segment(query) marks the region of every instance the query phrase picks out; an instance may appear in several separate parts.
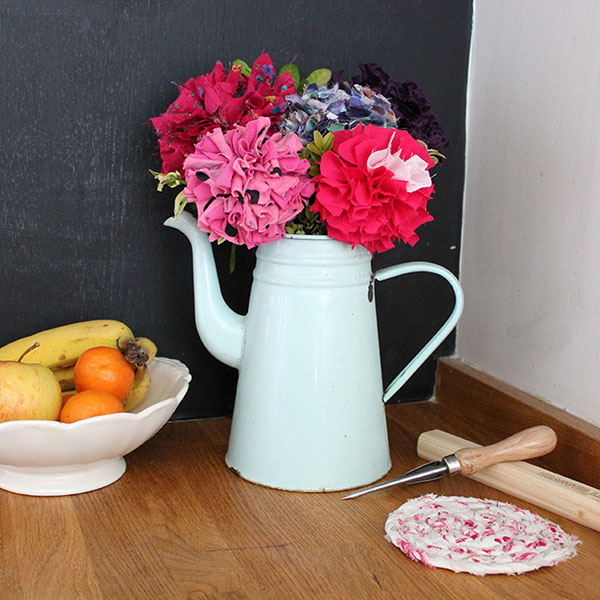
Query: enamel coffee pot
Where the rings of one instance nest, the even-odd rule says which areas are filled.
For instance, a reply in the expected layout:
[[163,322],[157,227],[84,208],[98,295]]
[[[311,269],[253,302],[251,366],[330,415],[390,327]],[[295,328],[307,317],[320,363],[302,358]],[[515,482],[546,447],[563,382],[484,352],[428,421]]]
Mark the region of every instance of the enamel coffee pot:
[[[205,346],[217,359],[239,370],[239,375],[226,464],[243,478],[266,486],[295,491],[333,491],[366,485],[382,477],[391,467],[384,405],[454,329],[463,309],[463,294],[457,278],[445,268],[428,262],[412,262],[389,267],[372,274],[370,253],[364,247],[350,245],[324,236],[291,235],[258,247],[248,312],[244,317],[232,311],[223,300],[208,235],[198,229],[194,217],[184,212],[177,218],[170,218],[164,223],[183,232],[192,244],[196,327]],[[429,272],[443,277],[451,286],[456,300],[450,317],[384,391],[383,391],[373,282],[415,272]]]

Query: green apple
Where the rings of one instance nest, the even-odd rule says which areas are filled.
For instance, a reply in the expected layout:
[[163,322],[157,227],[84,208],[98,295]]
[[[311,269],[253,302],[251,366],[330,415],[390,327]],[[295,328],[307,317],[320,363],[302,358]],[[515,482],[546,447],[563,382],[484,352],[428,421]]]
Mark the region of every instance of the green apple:
[[40,364],[28,364],[20,362],[22,357],[17,361],[0,361],[0,422],[31,419],[38,420],[57,420],[62,406],[62,395],[59,382],[50,369]]

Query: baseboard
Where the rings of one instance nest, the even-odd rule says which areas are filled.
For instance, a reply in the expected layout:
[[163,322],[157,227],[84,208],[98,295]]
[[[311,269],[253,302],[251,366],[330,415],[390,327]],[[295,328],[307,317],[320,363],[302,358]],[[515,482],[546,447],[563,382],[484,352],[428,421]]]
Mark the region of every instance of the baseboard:
[[533,459],[531,463],[600,489],[600,428],[574,416],[491,376],[455,358],[439,359],[437,366],[434,400],[448,410],[448,418],[455,434],[478,443],[487,444],[497,441],[527,427],[543,424],[552,427],[557,434],[558,442],[556,449],[545,457]]

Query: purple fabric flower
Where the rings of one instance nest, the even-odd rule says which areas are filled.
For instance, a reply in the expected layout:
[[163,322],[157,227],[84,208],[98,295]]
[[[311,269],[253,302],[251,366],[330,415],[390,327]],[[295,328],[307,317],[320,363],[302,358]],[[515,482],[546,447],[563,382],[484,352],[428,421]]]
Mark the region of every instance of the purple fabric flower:
[[447,147],[449,143],[440,124],[431,112],[431,105],[420,88],[415,82],[409,81],[402,83],[392,81],[390,77],[381,66],[374,63],[360,63],[361,75],[353,77],[351,81],[370,88],[388,98],[390,102],[397,119],[396,128],[407,130],[413,137],[426,143],[429,147],[439,151]]

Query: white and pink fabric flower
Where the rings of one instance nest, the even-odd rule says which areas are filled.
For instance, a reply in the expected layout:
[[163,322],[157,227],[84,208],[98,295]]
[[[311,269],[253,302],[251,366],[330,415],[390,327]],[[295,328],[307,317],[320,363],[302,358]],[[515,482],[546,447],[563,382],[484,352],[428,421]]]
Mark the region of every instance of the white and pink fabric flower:
[[271,123],[269,118],[261,117],[243,126],[239,125],[227,131],[217,129],[205,135],[195,146],[194,152],[187,157],[183,165],[186,184],[185,197],[198,206],[198,228],[208,233],[211,242],[220,238],[224,238],[236,244],[245,245],[249,248],[281,238],[285,233],[285,224],[296,216],[303,208],[314,191],[314,185],[308,175],[309,161],[299,158],[298,153],[303,147],[296,135],[268,134]]
[[334,133],[333,149],[323,154],[320,165],[320,174],[314,178],[317,183],[316,199],[311,209],[319,214],[321,219],[326,222],[329,237],[355,245],[362,245],[372,253],[385,251],[392,248],[399,239],[413,246],[419,238],[415,231],[421,225],[434,219],[427,210],[427,203],[435,190],[428,171],[433,165],[426,148],[411,136],[407,131],[384,128],[373,125],[359,125],[351,130],[341,130]]

